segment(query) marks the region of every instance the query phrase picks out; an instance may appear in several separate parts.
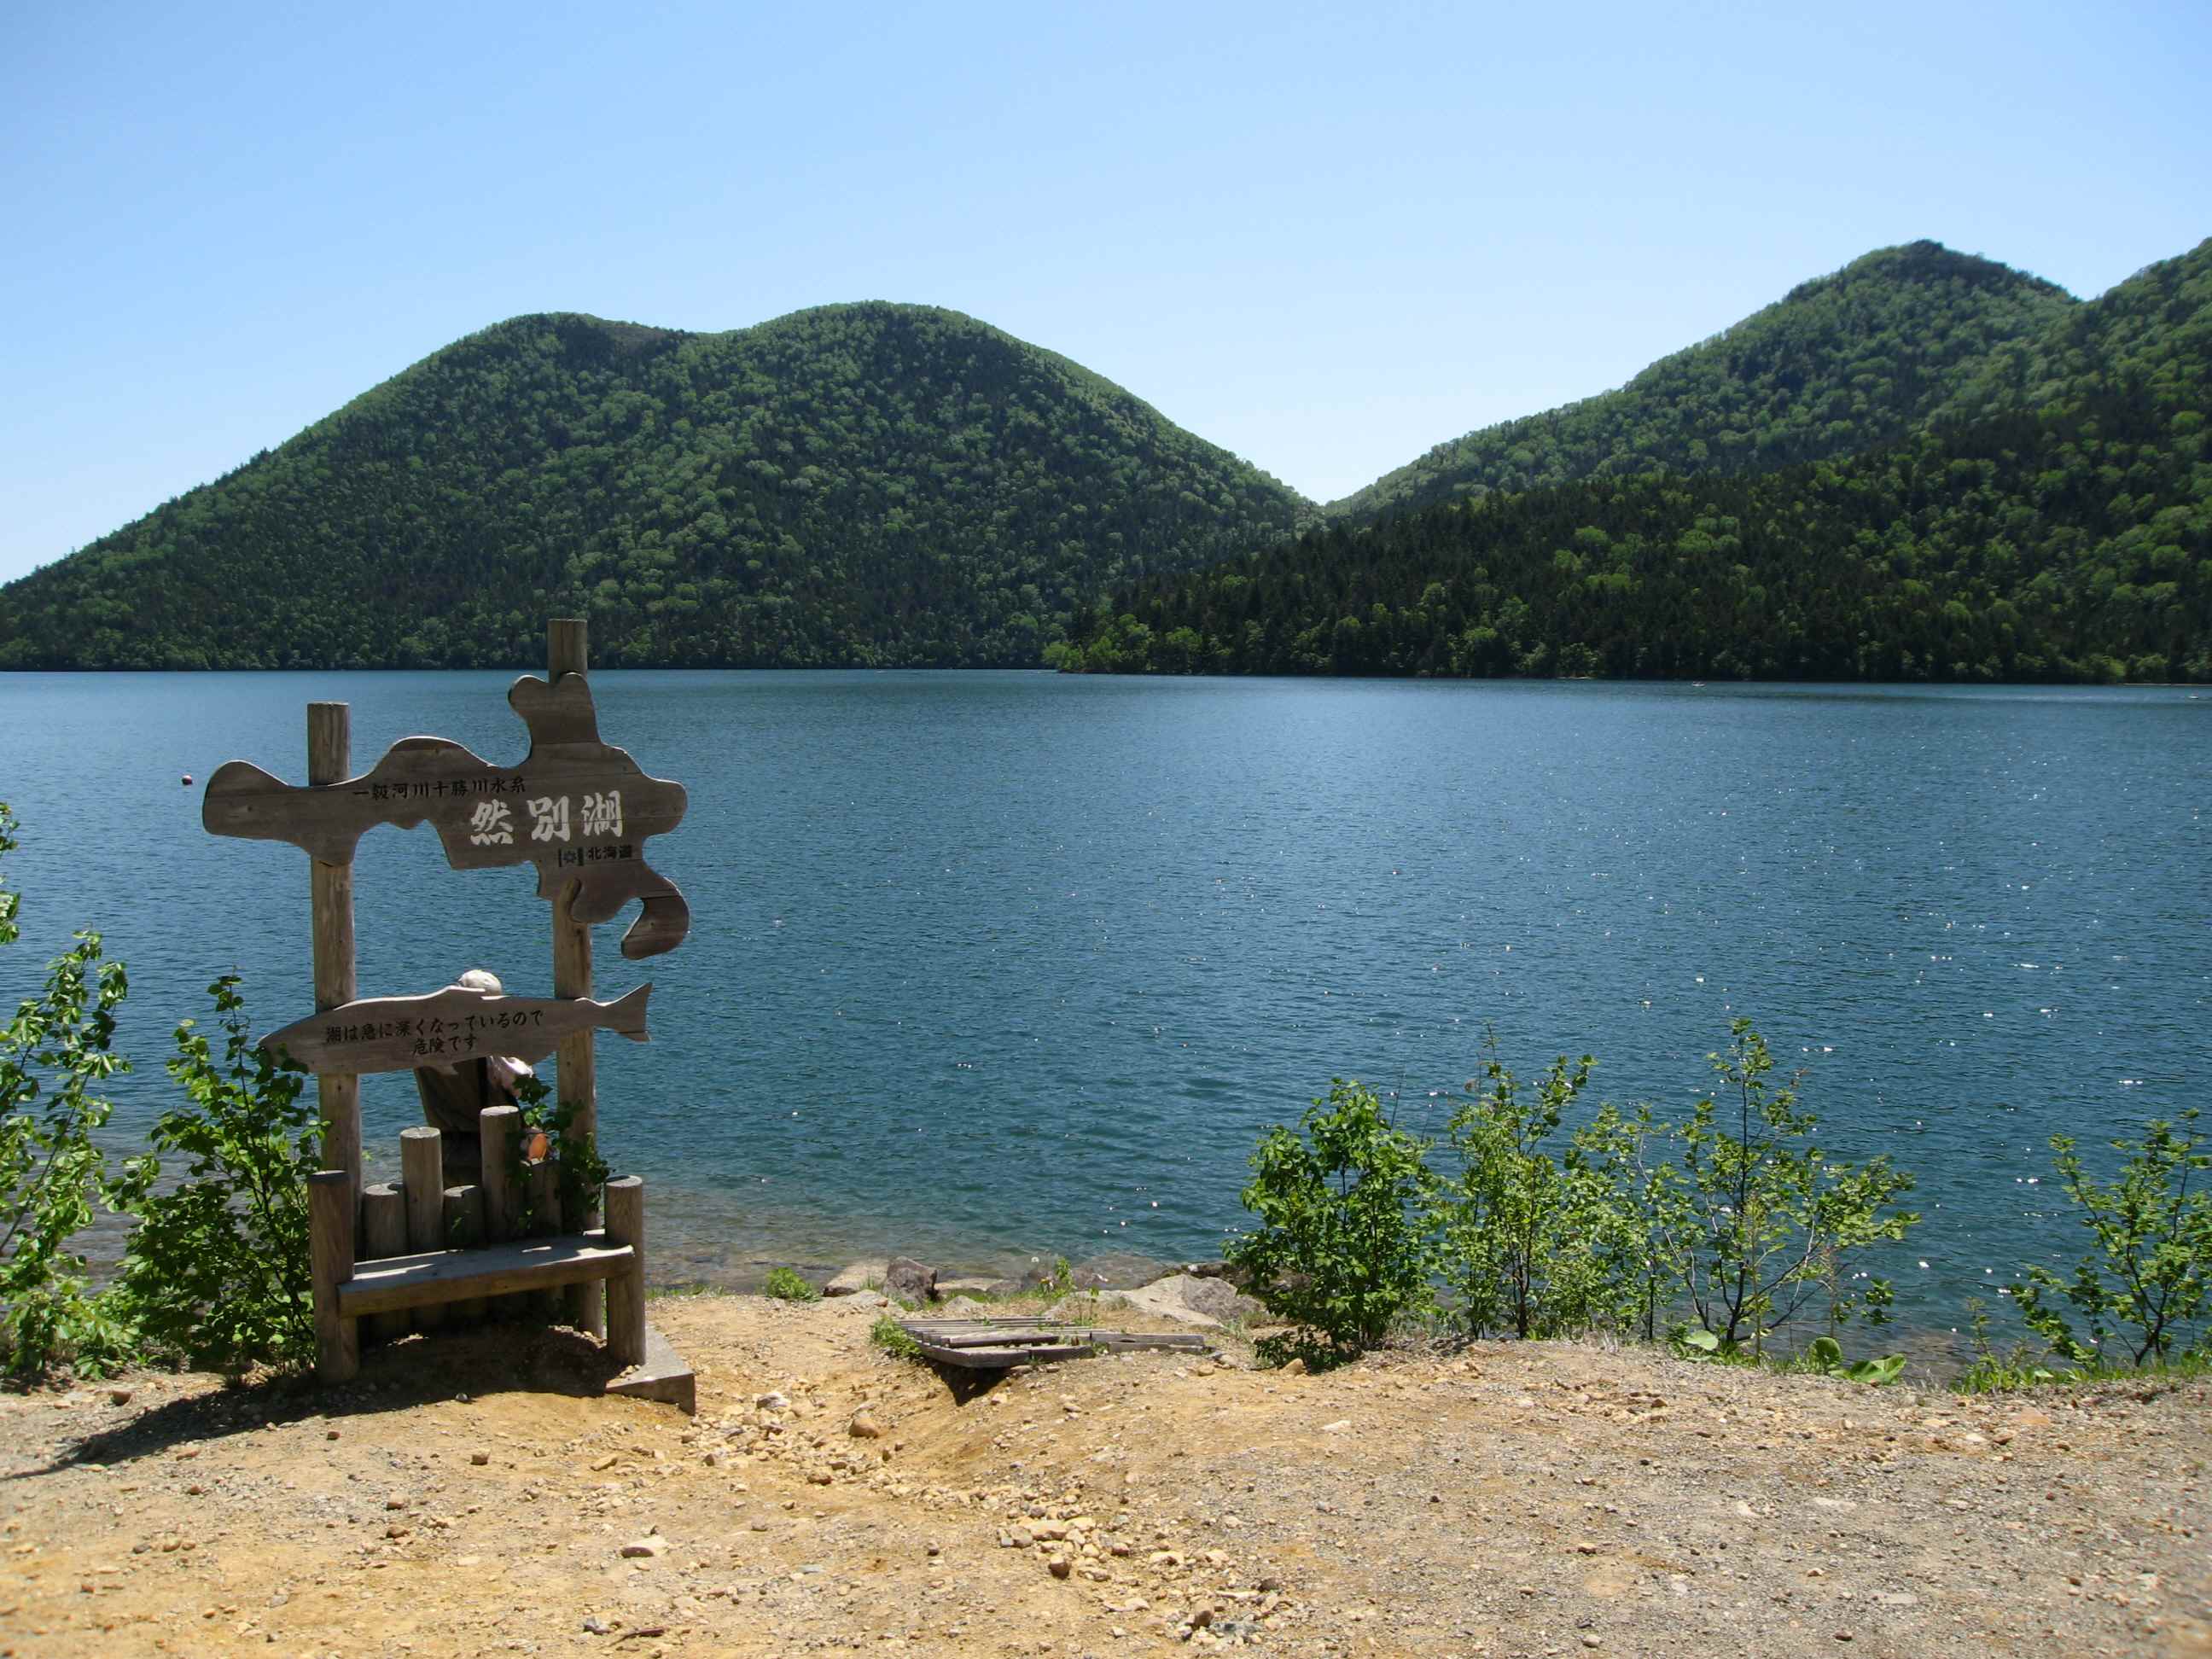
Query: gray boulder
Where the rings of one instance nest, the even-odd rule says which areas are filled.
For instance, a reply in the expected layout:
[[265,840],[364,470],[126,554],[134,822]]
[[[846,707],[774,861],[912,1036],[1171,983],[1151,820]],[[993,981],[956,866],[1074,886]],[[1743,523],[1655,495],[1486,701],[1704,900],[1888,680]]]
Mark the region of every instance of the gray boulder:
[[883,1290],[890,1297],[917,1305],[933,1299],[937,1280],[937,1270],[909,1257],[899,1256],[889,1260],[883,1276]]
[[1111,1252],[1084,1260],[1071,1269],[1072,1287],[1077,1290],[1121,1290],[1148,1285],[1173,1271],[1170,1264],[1129,1252]]
[[846,1267],[822,1286],[823,1295],[832,1297],[853,1295],[865,1291],[872,1281],[878,1284],[884,1282],[889,1268],[888,1258],[875,1258],[854,1262]]
[[1260,1303],[1241,1294],[1224,1280],[1177,1273],[1102,1298],[1102,1306],[1121,1306],[1200,1328],[1222,1328],[1235,1321],[1256,1319],[1265,1312]]
[[988,1296],[994,1293],[994,1286],[999,1281],[982,1276],[967,1276],[948,1277],[940,1276],[936,1280],[933,1293],[938,1298],[949,1298],[960,1296],[975,1297]]

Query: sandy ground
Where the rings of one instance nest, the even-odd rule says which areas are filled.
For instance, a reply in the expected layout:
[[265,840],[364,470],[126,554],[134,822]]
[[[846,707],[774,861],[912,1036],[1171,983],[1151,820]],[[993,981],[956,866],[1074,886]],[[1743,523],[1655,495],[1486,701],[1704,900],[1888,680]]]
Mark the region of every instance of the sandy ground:
[[1379,1358],[1319,1377],[1156,1354],[1090,1358],[972,1387],[869,1346],[873,1307],[716,1297],[657,1299],[653,1317],[700,1371],[701,1413],[600,1396],[598,1352],[570,1333],[507,1328],[372,1351],[360,1383],[333,1392],[153,1375],[0,1401],[0,1650],[14,1655],[739,1655],[837,1652],[1075,1656],[1237,1647],[1267,1654],[2212,1654],[2212,1389],[2114,1390],[1989,1402],[1703,1366],[1587,1345],[1486,1345],[1458,1355]]

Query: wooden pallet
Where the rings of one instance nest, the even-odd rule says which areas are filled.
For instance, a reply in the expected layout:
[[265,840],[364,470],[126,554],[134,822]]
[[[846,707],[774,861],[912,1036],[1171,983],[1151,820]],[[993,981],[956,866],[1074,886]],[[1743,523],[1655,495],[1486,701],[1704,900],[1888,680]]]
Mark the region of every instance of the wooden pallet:
[[901,1328],[933,1362],[969,1369],[1000,1370],[1067,1358],[1085,1358],[1102,1351],[1162,1350],[1203,1354],[1212,1352],[1202,1335],[1137,1333],[1065,1325],[1039,1318],[908,1319],[898,1322]]

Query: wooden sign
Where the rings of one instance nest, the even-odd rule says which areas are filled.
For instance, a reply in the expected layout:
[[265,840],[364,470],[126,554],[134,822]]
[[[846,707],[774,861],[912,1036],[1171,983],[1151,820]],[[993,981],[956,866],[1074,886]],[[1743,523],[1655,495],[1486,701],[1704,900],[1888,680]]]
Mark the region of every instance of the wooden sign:
[[627,752],[600,741],[588,682],[571,672],[554,683],[524,676],[510,690],[507,699],[531,732],[532,750],[519,764],[497,768],[449,739],[421,736],[402,738],[364,775],[325,785],[291,786],[245,761],[228,761],[211,775],[204,796],[203,823],[211,834],[289,842],[327,866],[350,866],[361,834],[380,823],[408,828],[432,823],[453,869],[536,864],[538,896],[553,900],[571,879],[580,883],[571,913],[582,924],[607,921],[633,898],[642,902],[642,913],[623,937],[622,953],[634,960],[672,950],[689,933],[689,908],[678,890],[645,863],[642,842],[678,825],[688,805],[682,785],[646,775]]
[[295,1023],[259,1040],[262,1049],[283,1052],[312,1072],[358,1074],[443,1066],[497,1054],[533,1062],[552,1054],[562,1039],[580,1031],[605,1027],[639,1042],[647,1041],[647,1004],[652,988],[649,982],[609,1003],[583,999],[522,999],[454,986],[425,995],[352,1001]]

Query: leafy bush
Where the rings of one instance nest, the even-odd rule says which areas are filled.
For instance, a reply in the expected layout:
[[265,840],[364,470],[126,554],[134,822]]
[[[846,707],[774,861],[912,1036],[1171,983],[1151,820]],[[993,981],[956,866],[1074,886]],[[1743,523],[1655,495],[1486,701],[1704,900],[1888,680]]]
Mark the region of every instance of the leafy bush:
[[1454,1313],[1471,1334],[1507,1333],[1526,1340],[1626,1323],[1637,1297],[1622,1285],[1620,1262],[1609,1249],[1618,1206],[1612,1185],[1575,1150],[1562,1163],[1545,1144],[1560,1127],[1563,1114],[1586,1084],[1593,1062],[1587,1055],[1573,1066],[1562,1056],[1544,1074],[1531,1101],[1513,1073],[1496,1058],[1493,1036],[1486,1092],[1469,1082],[1470,1099],[1451,1118],[1447,1133],[1460,1160],[1460,1174],[1443,1186],[1437,1211],[1443,1277],[1462,1298]]
[[770,1270],[763,1284],[763,1294],[779,1300],[808,1303],[819,1300],[821,1292],[791,1267],[779,1267]]
[[1912,1178],[1881,1156],[1856,1166],[1828,1160],[1810,1139],[1818,1119],[1798,1107],[1795,1079],[1778,1088],[1768,1080],[1774,1061],[1750,1020],[1737,1018],[1728,1050],[1708,1057],[1725,1085],[1726,1115],[1712,1096],[1699,1101],[1678,1135],[1682,1147],[1679,1182],[1662,1182],[1661,1202],[1650,1218],[1698,1325],[1728,1348],[1747,1346],[1757,1355],[1769,1334],[1788,1323],[1825,1291],[1831,1332],[1856,1316],[1872,1325],[1884,1322],[1891,1294],[1888,1281],[1850,1273],[1856,1253],[1878,1241],[1899,1239],[1919,1216],[1892,1207],[1893,1199],[1913,1187]]
[[1398,1320],[1433,1308],[1427,1216],[1433,1183],[1424,1158],[1429,1143],[1390,1124],[1372,1090],[1337,1079],[1326,1103],[1316,1100],[1296,1132],[1279,1125],[1271,1127],[1251,1158],[1255,1177],[1240,1196],[1262,1224],[1227,1251],[1229,1262],[1249,1273],[1253,1291],[1274,1316],[1300,1328],[1289,1338],[1271,1338],[1261,1345],[1263,1358],[1300,1353],[1311,1363],[1334,1364],[1377,1345]]
[[1990,1322],[1986,1305],[1978,1298],[1968,1298],[1966,1304],[1970,1318],[1974,1358],[1950,1386],[1961,1394],[2000,1393],[2064,1380],[2041,1362],[2045,1356],[2028,1343],[2016,1343],[2008,1352],[1999,1353],[1990,1340]]
[[[176,1028],[176,1054],[166,1067],[191,1103],[164,1114],[152,1130],[153,1155],[131,1161],[127,1200],[138,1216],[116,1293],[143,1339],[156,1352],[235,1373],[258,1362],[289,1369],[312,1362],[314,1353],[306,1177],[319,1166],[319,1126],[315,1109],[300,1099],[304,1077],[286,1070],[251,1040],[236,975],[225,975],[209,988],[226,1042],[221,1063],[189,1018]],[[182,1184],[156,1194],[160,1157],[171,1153],[188,1159]]]
[[[100,934],[81,931],[72,949],[51,963],[41,994],[24,1000],[0,1034],[0,1363],[11,1380],[27,1382],[66,1359],[86,1375],[98,1375],[126,1359],[131,1339],[106,1299],[89,1291],[86,1259],[67,1247],[91,1218],[93,1196],[110,1193],[104,1155],[92,1142],[112,1109],[95,1087],[129,1066],[112,1048],[116,1010],[128,994],[124,964],[102,961]],[[0,945],[18,940],[20,896],[0,888]],[[14,814],[0,803],[0,854],[15,848]]]
[[529,1170],[529,1151],[538,1133],[543,1134],[553,1158],[561,1225],[572,1231],[583,1230],[586,1218],[600,1212],[611,1169],[599,1153],[595,1135],[572,1133],[574,1119],[583,1109],[582,1102],[556,1099],[554,1091],[532,1073],[520,1078],[515,1089],[519,1132],[507,1138],[509,1179],[521,1200],[521,1229],[526,1235],[533,1232],[539,1223]]
[[[2114,1140],[2112,1147],[2127,1155],[2116,1181],[2102,1183],[2087,1176],[2070,1135],[2051,1139],[2062,1186],[2094,1241],[2069,1281],[2038,1265],[2008,1287],[2026,1323],[2058,1354],[2077,1366],[2108,1363],[2116,1346],[2138,1365],[2165,1363],[2194,1328],[2187,1352],[2212,1358],[2212,1330],[2203,1322],[2212,1310],[2212,1189],[2195,1179],[2212,1166],[2212,1155],[2193,1127],[2199,1113],[2194,1108],[2181,1114],[2181,1128],[2163,1119],[2148,1122],[2140,1140]],[[2062,1298],[2087,1325],[2081,1335],[2052,1297]]]
[[905,1331],[893,1315],[886,1313],[878,1316],[871,1328],[869,1337],[871,1342],[896,1358],[915,1359],[922,1357],[919,1345]]

